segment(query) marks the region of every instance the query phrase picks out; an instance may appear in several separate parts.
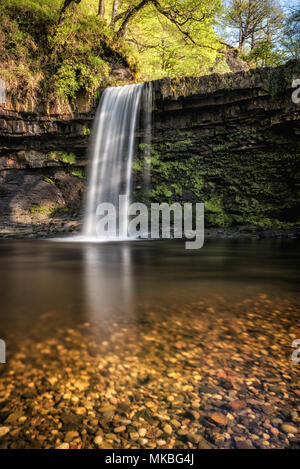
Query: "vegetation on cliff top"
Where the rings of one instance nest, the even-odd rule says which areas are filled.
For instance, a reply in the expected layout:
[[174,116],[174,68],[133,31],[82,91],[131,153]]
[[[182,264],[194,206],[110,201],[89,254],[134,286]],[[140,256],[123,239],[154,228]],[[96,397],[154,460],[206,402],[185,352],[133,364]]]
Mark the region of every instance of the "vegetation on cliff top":
[[[8,91],[18,101],[56,103],[70,103],[80,96],[93,96],[98,88],[126,81],[156,79],[164,76],[201,75],[212,71],[219,72],[230,71],[226,55],[227,47],[220,38],[224,37],[221,26],[230,28],[230,34],[239,38],[240,56],[246,57],[252,66],[274,64],[280,61],[278,52],[274,51],[278,31],[283,25],[284,21],[281,10],[275,8],[275,0],[268,0],[267,12],[263,0],[251,0],[251,7],[255,6],[254,14],[249,18],[249,0],[233,0],[226,11],[222,0],[95,0],[2,0],[0,7],[0,78],[4,80]],[[292,57],[296,47],[291,51],[291,44],[297,44],[297,36],[287,23],[285,38],[292,33],[293,37],[289,43],[289,53]],[[256,8],[263,9],[265,16],[256,19]],[[245,30],[245,21],[253,26]],[[288,58],[282,52],[282,43],[280,51],[283,58]],[[294,22],[296,11],[290,19]]]
[[123,67],[134,75],[136,71],[136,59],[123,40],[116,41],[112,39],[111,33],[106,24],[94,15],[86,14],[77,14],[72,10],[64,17],[64,21],[59,23],[59,16],[61,1],[57,0],[5,0],[0,6],[0,76],[6,83],[7,89],[18,101],[27,100],[44,99],[51,103],[57,100],[72,100],[81,92],[91,96],[95,93],[98,88],[110,84],[115,84],[116,80],[111,72],[112,67]]

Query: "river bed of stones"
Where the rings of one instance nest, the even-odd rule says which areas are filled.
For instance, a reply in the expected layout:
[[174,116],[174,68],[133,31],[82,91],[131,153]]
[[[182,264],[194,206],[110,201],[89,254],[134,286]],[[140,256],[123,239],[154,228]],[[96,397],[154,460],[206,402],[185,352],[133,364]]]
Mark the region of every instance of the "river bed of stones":
[[292,362],[292,342],[300,337],[299,306],[287,299],[277,299],[262,295],[233,303],[219,297],[213,302],[204,300],[190,305],[161,307],[151,310],[142,305],[138,315],[103,321],[101,325],[89,323],[76,324],[72,328],[58,324],[54,334],[46,334],[48,317],[43,318],[28,334],[15,335],[16,348],[7,352],[7,364],[0,364],[0,449],[144,449],[234,448],[241,449],[300,448],[300,364]]

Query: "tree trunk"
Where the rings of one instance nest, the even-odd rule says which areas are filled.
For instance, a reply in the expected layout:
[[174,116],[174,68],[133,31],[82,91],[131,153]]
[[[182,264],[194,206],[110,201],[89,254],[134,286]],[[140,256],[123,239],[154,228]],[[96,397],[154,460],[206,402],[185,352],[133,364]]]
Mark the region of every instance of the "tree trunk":
[[98,14],[102,20],[103,18],[104,20],[105,6],[105,0],[99,0],[99,3]]
[[115,19],[117,11],[118,11],[119,1],[120,0],[114,0],[113,2],[112,13],[112,17],[111,21],[113,25],[115,20]]

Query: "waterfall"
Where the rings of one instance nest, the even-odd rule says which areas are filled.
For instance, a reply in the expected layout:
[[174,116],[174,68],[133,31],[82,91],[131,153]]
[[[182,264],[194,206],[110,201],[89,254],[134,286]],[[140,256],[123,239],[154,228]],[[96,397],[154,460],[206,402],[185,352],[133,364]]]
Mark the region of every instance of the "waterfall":
[[[119,231],[119,238],[127,237],[128,229],[128,218],[127,214],[130,198],[132,183],[132,163],[133,159],[136,127],[139,118],[144,88],[148,110],[152,101],[152,90],[149,84],[138,84],[107,88],[104,92],[96,114],[93,128],[91,145],[89,150],[90,166],[88,178],[88,186],[83,229],[83,236],[91,238],[97,237],[96,228],[97,218],[96,211],[100,203],[110,203],[120,210]],[[124,206],[119,207],[119,195],[126,195]],[[149,89],[151,89],[151,102]],[[107,233],[107,239],[111,235]]]

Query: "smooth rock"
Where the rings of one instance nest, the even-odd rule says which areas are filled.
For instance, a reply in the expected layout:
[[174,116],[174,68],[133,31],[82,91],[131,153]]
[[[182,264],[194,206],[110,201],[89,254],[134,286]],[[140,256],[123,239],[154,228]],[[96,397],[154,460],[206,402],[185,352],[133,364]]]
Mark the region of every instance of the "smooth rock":
[[64,441],[67,443],[69,443],[79,436],[79,433],[76,431],[70,431],[66,433]]
[[66,450],[69,449],[69,443],[63,442],[65,443],[63,443],[56,447],[56,449]]
[[0,427],[0,438],[4,436],[9,433],[10,429],[9,427],[3,426],[4,427]]
[[121,433],[125,431],[126,431],[126,426],[124,425],[120,426],[119,426],[114,429],[114,432],[117,433]]
[[233,411],[238,411],[247,407],[247,403],[245,401],[239,400],[235,400],[237,401],[232,401],[228,403],[228,407]]
[[281,427],[282,431],[283,431],[288,434],[288,433],[295,434],[298,432],[298,429],[294,426],[290,424],[286,423],[282,424]]
[[147,431],[145,428],[140,428],[138,431],[138,433],[140,437],[144,437],[146,435]]
[[166,424],[163,428],[163,430],[166,434],[170,435],[174,432],[173,431],[172,427],[168,424]]
[[223,414],[217,413],[210,413],[208,416],[211,421],[216,424],[221,426],[225,426],[228,424],[228,420],[227,419]]
[[235,439],[235,442],[236,448],[241,450],[244,449],[248,450],[250,449],[254,449],[253,445],[249,442],[245,440]]
[[97,435],[94,440],[94,443],[98,446],[100,446],[103,442],[103,437],[99,435]]

